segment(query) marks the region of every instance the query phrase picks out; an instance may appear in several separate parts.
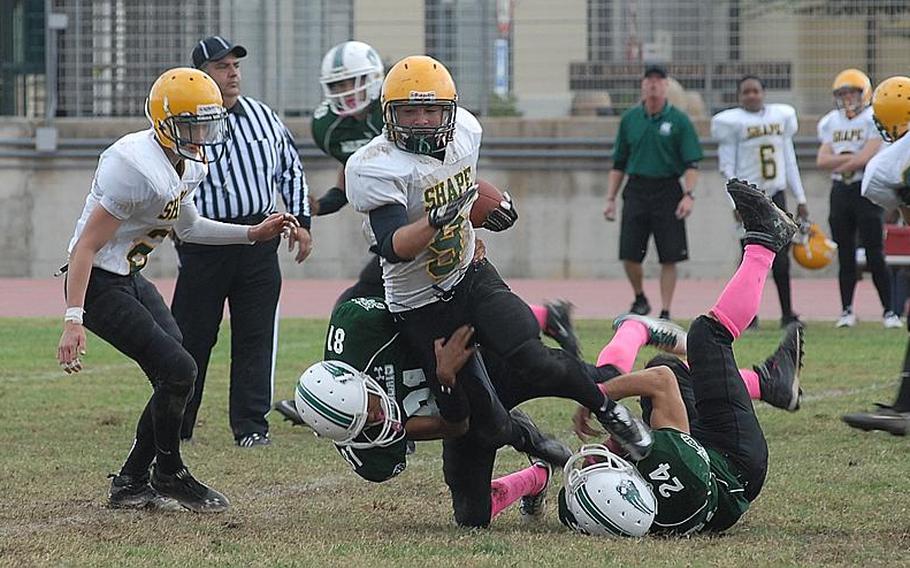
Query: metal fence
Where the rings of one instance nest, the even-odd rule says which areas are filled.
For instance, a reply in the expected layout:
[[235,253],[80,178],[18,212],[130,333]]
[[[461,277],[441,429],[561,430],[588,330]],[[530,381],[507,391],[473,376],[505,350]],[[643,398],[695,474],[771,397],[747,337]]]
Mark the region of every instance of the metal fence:
[[831,107],[830,83],[837,72],[849,66],[864,69],[875,82],[893,74],[910,74],[910,2],[904,0],[486,0],[141,0],[0,0],[0,113],[41,117],[45,95],[42,37],[36,40],[35,20],[49,12],[65,16],[64,26],[55,35],[57,116],[129,116],[141,114],[148,87],[159,73],[172,66],[188,64],[193,44],[206,35],[219,34],[247,47],[249,55],[243,64],[244,93],[264,100],[283,115],[306,116],[322,98],[318,78],[321,55],[336,43],[351,38],[370,42],[380,51],[387,65],[411,53],[429,53],[449,65],[459,85],[462,104],[482,114],[539,117],[616,114],[637,102],[641,72],[646,61],[665,64],[674,80],[670,98],[694,115],[709,114],[735,103],[735,81],[746,73],[766,79],[770,100],[793,103],[802,114],[820,114]]

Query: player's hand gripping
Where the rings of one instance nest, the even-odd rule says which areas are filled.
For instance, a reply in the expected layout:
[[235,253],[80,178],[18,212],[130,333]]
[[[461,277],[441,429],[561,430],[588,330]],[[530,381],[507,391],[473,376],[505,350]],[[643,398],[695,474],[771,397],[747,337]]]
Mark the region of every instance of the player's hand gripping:
[[250,241],[257,242],[268,241],[280,235],[286,238],[290,238],[300,226],[296,218],[289,213],[273,213],[260,223],[249,228],[247,233]]
[[604,437],[604,432],[596,430],[590,426],[591,412],[587,407],[579,406],[573,416],[573,431],[582,441],[586,441],[589,437]]
[[81,361],[81,357],[85,355],[86,341],[85,331],[83,325],[67,320],[64,324],[64,330],[58,345],[57,356],[58,362],[67,374],[71,374],[79,372],[82,368]]
[[457,198],[444,204],[433,208],[428,211],[428,223],[432,228],[440,229],[451,223],[468,204],[473,202],[479,187],[475,184]]
[[472,340],[474,328],[468,325],[464,325],[456,329],[449,338],[439,338],[435,340],[434,347],[436,358],[436,372],[437,378],[444,391],[448,392],[455,385],[457,373],[474,353],[476,348]]
[[511,197],[508,192],[503,192],[503,198],[498,207],[490,211],[487,217],[482,224],[483,228],[493,232],[499,232],[507,230],[514,225],[518,218],[518,214],[515,208]]

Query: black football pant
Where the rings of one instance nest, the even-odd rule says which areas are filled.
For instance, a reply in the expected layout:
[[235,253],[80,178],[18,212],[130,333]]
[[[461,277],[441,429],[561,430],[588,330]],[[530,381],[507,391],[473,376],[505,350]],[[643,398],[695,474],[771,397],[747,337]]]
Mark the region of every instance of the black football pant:
[[889,272],[885,262],[883,250],[883,210],[861,195],[861,182],[846,184],[835,181],[831,189],[829,221],[832,237],[838,246],[839,271],[838,275],[842,307],[852,306],[857,279],[856,251],[857,247],[857,232],[865,250],[867,263],[884,310],[889,309],[891,292]]
[[269,426],[266,417],[272,405],[274,359],[277,340],[277,313],[281,282],[277,251],[280,238],[251,245],[230,245],[214,246],[183,243],[177,246],[180,264],[172,306],[173,314],[183,334],[185,347],[195,360],[198,370],[193,397],[188,402],[181,432],[182,439],[191,438],[200,406],[212,348],[216,343],[226,300],[230,310],[231,342],[229,413],[230,424],[235,440],[253,433],[266,434]]
[[374,255],[360,273],[357,282],[342,293],[337,300],[333,309],[342,303],[348,300],[359,297],[372,297],[385,298],[385,292],[381,265],[379,255]]
[[136,362],[147,376],[153,388],[153,393],[138,422],[134,446],[121,472],[144,478],[157,454],[159,467],[172,474],[181,466],[179,436],[185,405],[192,392],[196,371],[194,360],[181,344],[181,333],[165,302],[153,284],[137,273],[129,276],[123,276],[93,267],[86,293],[84,323],[85,327],[109,343],[119,351]]
[[[733,337],[724,326],[712,318],[700,315],[691,325],[688,332],[688,366],[675,356],[663,354],[651,360],[646,366],[667,365],[676,376],[687,412],[692,436],[705,446],[713,449],[724,455],[732,466],[744,488],[744,496],[751,502],[759,495],[766,476],[768,463],[768,450],[766,441],[732,351]],[[646,422],[650,416],[651,407],[650,400],[642,398],[642,405]]]

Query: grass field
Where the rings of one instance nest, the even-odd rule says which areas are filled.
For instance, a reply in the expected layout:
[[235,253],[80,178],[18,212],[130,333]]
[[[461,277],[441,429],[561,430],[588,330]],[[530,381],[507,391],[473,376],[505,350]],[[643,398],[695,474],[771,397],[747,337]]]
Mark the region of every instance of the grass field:
[[[113,511],[106,508],[107,473],[117,471],[130,445],[136,420],[151,390],[138,368],[94,336],[90,336],[85,371],[74,378],[63,375],[53,357],[61,326],[56,320],[4,319],[0,327],[0,565],[183,566],[544,566],[621,565],[625,566],[740,565],[852,566],[907,565],[910,548],[910,441],[879,433],[862,434],[839,423],[839,414],[892,398],[907,334],[869,324],[850,331],[835,330],[827,323],[808,327],[803,409],[793,415],[760,405],[757,409],[769,442],[771,459],[767,485],[747,516],[725,536],[712,538],[619,540],[595,539],[572,534],[559,525],[551,499],[546,522],[530,528],[520,525],[517,510],[506,511],[488,531],[468,532],[453,527],[448,492],[442,480],[439,443],[421,443],[406,472],[384,485],[361,482],[328,444],[273,418],[273,446],[249,450],[234,447],[227,423],[227,344],[223,335],[214,355],[195,443],[184,448],[184,458],[198,477],[226,493],[234,503],[231,512],[216,516]],[[282,324],[275,396],[290,397],[297,374],[320,355],[325,321],[285,320]],[[526,405],[542,427],[577,447],[569,429],[570,403],[547,399]],[[750,365],[767,355],[778,342],[778,330],[768,328],[745,336],[736,344],[740,366]],[[580,322],[585,354],[593,357],[610,334],[608,322]],[[526,464],[522,455],[503,449],[496,471],[503,474]]]

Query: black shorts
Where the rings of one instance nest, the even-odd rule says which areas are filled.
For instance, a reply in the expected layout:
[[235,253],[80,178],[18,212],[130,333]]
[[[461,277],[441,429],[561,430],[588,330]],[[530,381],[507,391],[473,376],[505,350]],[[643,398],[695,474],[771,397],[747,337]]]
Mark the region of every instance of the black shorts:
[[621,222],[620,247],[620,260],[642,263],[646,255],[649,238],[653,233],[660,263],[673,263],[688,260],[688,251],[685,220],[676,218],[675,211],[683,195],[681,185],[677,179],[650,179],[638,177],[631,177],[623,191],[623,206]]
[[[691,434],[703,445],[722,453],[738,473],[737,477],[744,488],[744,496],[752,502],[760,492],[766,476],[768,464],[768,449],[764,435],[754,411],[753,405],[733,355],[732,344],[733,338],[723,325],[708,317],[700,316],[691,325],[688,334],[688,365],[673,356],[661,355],[649,362],[648,366],[667,365],[676,375],[690,423]],[[643,401],[644,418],[650,418],[650,403]]]

